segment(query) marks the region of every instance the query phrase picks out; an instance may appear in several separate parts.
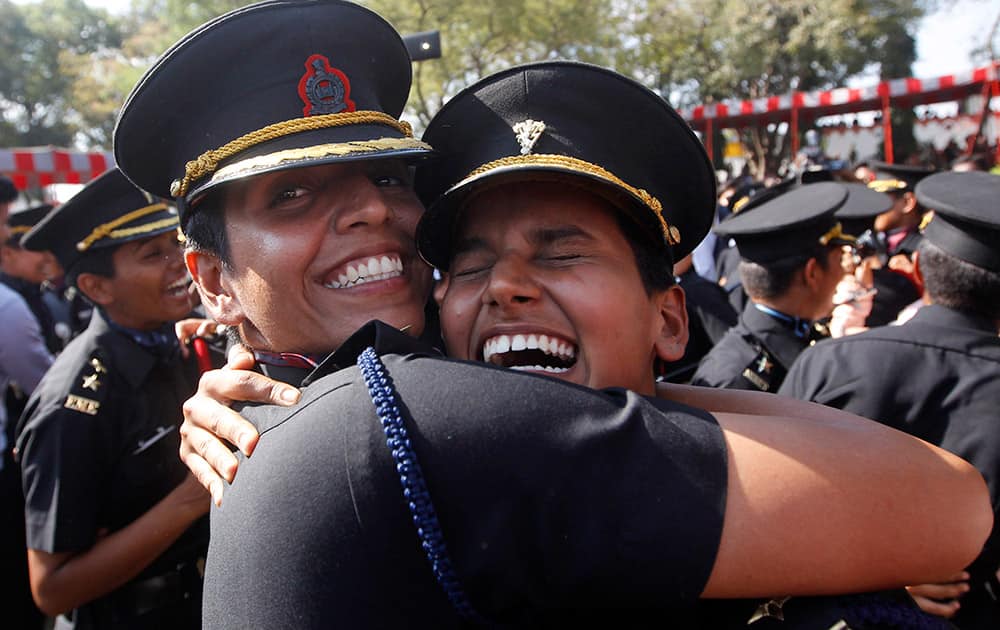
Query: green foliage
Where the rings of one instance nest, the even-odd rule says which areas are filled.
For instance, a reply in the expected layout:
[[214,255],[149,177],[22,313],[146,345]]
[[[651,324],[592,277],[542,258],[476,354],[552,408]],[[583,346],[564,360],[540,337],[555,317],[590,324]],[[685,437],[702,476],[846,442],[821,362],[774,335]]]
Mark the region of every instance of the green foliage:
[[76,75],[63,67],[61,61],[97,53],[120,45],[120,36],[116,25],[106,12],[89,8],[82,0],[43,0],[37,4],[15,5],[7,0],[0,0],[0,71],[0,98],[4,103],[7,132],[12,132],[14,143],[27,146],[47,144],[70,145],[79,126],[79,114],[71,98]]
[[[414,81],[407,117],[420,130],[449,97],[481,77],[511,65],[544,59],[569,58],[610,66],[654,88],[679,107],[731,97],[742,98],[832,87],[859,73],[880,71],[885,76],[906,76],[914,57],[913,30],[929,0],[686,0],[502,0],[360,0],[384,16],[403,33],[440,30],[444,57],[414,64]],[[0,0],[0,94],[6,113],[0,125],[0,142],[7,144],[79,144],[108,147],[115,116],[132,85],[161,53],[195,26],[246,3],[235,0],[136,0],[127,15],[112,17],[77,0],[40,0],[23,6]],[[774,154],[777,146],[773,131],[757,130],[756,142],[762,154]]]
[[618,33],[624,22],[612,10],[614,3],[579,0],[505,0],[501,2],[485,2],[481,0],[363,0],[362,3],[385,17],[403,34],[432,30],[440,30],[443,50],[442,59],[425,61],[414,65],[414,84],[409,105],[410,115],[418,128],[424,126],[445,101],[464,87],[488,74],[513,65],[546,59],[563,58],[610,65],[619,42]]

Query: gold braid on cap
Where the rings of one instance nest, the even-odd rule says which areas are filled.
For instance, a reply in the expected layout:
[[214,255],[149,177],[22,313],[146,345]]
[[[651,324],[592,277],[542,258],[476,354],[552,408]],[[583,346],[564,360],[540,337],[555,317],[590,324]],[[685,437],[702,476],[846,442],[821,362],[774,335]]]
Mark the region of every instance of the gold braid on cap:
[[853,236],[843,232],[841,223],[838,222],[818,239],[819,244],[825,246],[834,239],[839,239],[849,241],[854,241],[857,239]]
[[138,234],[151,232],[170,225],[176,225],[178,220],[176,216],[131,228],[115,229],[122,225],[147,215],[162,211],[167,210],[167,205],[163,203],[158,203],[129,212],[114,220],[98,226],[85,238],[76,244],[76,249],[81,252],[86,251],[97,241],[105,237],[116,238],[122,238]]
[[931,210],[926,212],[922,218],[918,228],[921,232],[926,229],[931,222],[934,218],[934,212],[935,211]]
[[670,245],[678,245],[681,241],[680,231],[666,221],[660,201],[645,190],[631,186],[612,173],[601,167],[577,158],[555,154],[529,154],[504,157],[485,164],[470,172],[463,180],[478,176],[493,170],[510,166],[556,166],[596,177],[622,188],[641,200],[654,214],[660,222],[663,238]]
[[11,235],[25,234],[31,230],[32,226],[10,226],[9,231]]
[[899,191],[907,188],[908,184],[904,181],[896,179],[884,179],[882,180],[875,180],[868,183],[868,188],[877,192],[883,193]]
[[275,123],[241,136],[217,149],[207,151],[186,164],[184,177],[171,183],[171,196],[182,197],[187,193],[192,183],[214,172],[221,162],[261,143],[298,133],[320,129],[360,124],[379,124],[391,127],[408,137],[412,137],[412,129],[409,124],[382,112],[363,110],[305,117]]

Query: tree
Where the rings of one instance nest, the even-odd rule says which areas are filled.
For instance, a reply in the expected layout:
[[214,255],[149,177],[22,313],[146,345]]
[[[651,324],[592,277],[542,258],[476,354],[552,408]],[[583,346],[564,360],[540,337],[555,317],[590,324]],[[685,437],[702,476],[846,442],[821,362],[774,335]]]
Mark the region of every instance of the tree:
[[417,63],[414,68],[414,83],[408,109],[418,128],[423,128],[445,101],[466,86],[491,73],[513,65],[546,59],[565,58],[609,65],[618,46],[622,19],[614,10],[614,3],[585,0],[506,0],[502,2],[485,2],[481,0],[367,0],[362,3],[384,16],[402,33],[441,30],[443,58]]
[[[920,0],[829,0],[819,3],[808,0],[647,0],[637,2],[636,39],[643,45],[636,55],[642,72],[656,79],[657,87],[682,106],[731,98],[747,99],[834,87],[843,84],[849,78],[873,67],[906,76],[916,55],[912,33],[925,8]],[[789,150],[778,125],[746,129],[745,142],[754,148],[757,172],[773,170]]]
[[50,144],[66,146],[72,144],[80,119],[72,98],[75,75],[66,71],[60,60],[90,54],[121,45],[116,25],[106,12],[89,8],[82,0],[43,0],[37,4],[15,5],[8,0],[0,0],[0,99],[4,104],[6,124],[2,130],[4,143],[28,146]]

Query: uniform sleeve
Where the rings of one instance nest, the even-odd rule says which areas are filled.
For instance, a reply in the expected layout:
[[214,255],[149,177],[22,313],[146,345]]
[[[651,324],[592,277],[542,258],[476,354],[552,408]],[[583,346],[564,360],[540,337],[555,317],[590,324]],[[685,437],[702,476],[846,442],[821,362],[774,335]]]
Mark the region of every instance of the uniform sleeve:
[[38,322],[20,295],[12,294],[0,304],[0,320],[3,324],[0,342],[0,370],[7,375],[24,391],[30,395],[54,360],[47,349]]
[[[111,437],[112,426],[107,416],[113,412],[108,375],[99,373],[88,363],[82,367],[61,365],[59,361],[30,399],[22,419],[23,428],[18,438],[18,456],[21,462],[28,547],[51,553],[85,550],[94,544],[97,530],[102,526],[101,515],[107,513],[108,506],[101,505],[102,491],[112,473]],[[88,388],[83,381],[97,375]]]
[[405,372],[396,385],[413,422],[413,439],[450,548],[473,600],[489,602],[490,614],[506,620],[518,619],[512,611],[575,608],[670,607],[696,600],[708,580],[721,536],[726,492],[726,449],[720,428],[709,414],[663,401],[651,401],[626,391],[597,392],[556,381],[473,365],[434,361],[434,368]]

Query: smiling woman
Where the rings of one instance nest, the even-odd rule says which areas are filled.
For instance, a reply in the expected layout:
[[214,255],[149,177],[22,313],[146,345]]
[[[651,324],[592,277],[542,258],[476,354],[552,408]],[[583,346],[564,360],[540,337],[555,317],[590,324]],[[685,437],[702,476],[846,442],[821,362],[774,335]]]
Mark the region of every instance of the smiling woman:
[[[672,362],[682,355],[687,333],[682,290],[676,286],[648,287],[640,273],[637,251],[648,239],[627,238],[617,217],[623,213],[602,196],[562,181],[496,184],[468,200],[462,210],[449,270],[436,290],[449,357],[481,360],[524,371],[543,373],[589,387],[622,387],[650,395],[654,393],[653,364],[656,359]],[[660,247],[659,267],[670,269],[669,253]]]

